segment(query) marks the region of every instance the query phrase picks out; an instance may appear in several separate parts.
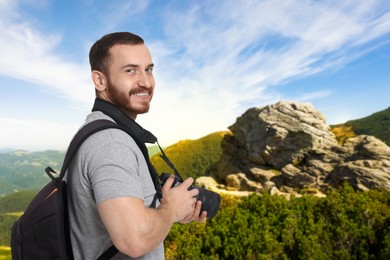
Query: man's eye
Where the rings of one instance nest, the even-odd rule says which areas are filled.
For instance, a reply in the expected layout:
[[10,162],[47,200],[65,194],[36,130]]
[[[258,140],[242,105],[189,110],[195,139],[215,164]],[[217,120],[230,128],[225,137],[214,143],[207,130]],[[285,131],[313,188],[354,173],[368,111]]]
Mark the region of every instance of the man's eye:
[[127,69],[126,72],[131,73],[132,73],[136,70],[132,69]]
[[151,67],[152,68],[147,68],[146,71],[149,72],[153,72],[153,68]]

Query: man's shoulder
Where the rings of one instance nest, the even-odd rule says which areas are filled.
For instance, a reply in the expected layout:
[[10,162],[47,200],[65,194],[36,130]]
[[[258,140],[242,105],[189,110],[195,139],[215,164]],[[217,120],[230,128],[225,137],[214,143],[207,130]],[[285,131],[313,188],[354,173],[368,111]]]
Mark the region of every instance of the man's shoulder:
[[100,111],[94,111],[87,115],[84,125],[93,121],[105,119],[105,120],[109,120],[113,122],[115,122],[114,119]]
[[[109,128],[96,132],[85,141],[86,146],[95,147],[99,146],[114,145],[122,145],[131,149],[134,149],[134,147],[138,147],[133,138],[129,134],[124,131],[117,128]],[[94,121],[103,119],[108,120],[115,122],[112,118],[105,114],[99,111],[95,111],[88,115],[84,125]]]

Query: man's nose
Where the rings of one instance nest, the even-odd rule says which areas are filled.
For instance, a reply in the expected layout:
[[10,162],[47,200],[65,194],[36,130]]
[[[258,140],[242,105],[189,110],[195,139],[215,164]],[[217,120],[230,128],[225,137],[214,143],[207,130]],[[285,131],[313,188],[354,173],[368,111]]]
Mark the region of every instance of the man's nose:
[[140,87],[149,88],[153,87],[153,83],[154,81],[153,76],[148,74],[149,73],[143,72],[140,75],[138,82],[138,84]]

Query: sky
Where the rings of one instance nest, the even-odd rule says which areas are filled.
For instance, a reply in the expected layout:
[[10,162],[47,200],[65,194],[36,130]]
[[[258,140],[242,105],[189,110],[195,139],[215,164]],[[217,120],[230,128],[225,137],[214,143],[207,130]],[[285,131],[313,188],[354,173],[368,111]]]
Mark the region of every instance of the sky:
[[149,113],[137,116],[137,122],[156,135],[161,145],[167,146],[185,139],[198,139],[213,132],[226,130],[249,108],[270,105],[280,101],[308,102],[325,116],[328,124],[337,124],[367,116],[390,107],[390,1],[386,0],[311,0],[211,0],[207,1],[117,0],[0,0],[0,151],[8,149],[21,149],[30,151],[65,150],[70,140],[90,112],[95,97],[94,86],[91,81],[88,54],[91,45],[105,34],[118,31],[129,31],[141,36],[152,54],[156,87]]

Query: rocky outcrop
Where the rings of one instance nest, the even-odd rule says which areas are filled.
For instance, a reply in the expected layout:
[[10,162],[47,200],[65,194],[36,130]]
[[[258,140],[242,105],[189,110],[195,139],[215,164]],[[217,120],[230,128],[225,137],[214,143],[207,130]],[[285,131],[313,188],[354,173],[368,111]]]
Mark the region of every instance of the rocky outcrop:
[[390,148],[384,143],[375,137],[363,135],[348,139],[343,145],[339,145],[326,122],[322,113],[316,110],[308,103],[281,102],[261,108],[251,108],[238,118],[235,124],[229,127],[232,134],[225,136],[221,144],[223,153],[220,161],[207,172],[228,188],[240,191],[259,191],[263,189],[292,193],[298,189],[324,191],[330,186],[336,186],[344,182],[348,182],[357,189],[364,190],[374,188],[390,190]]

